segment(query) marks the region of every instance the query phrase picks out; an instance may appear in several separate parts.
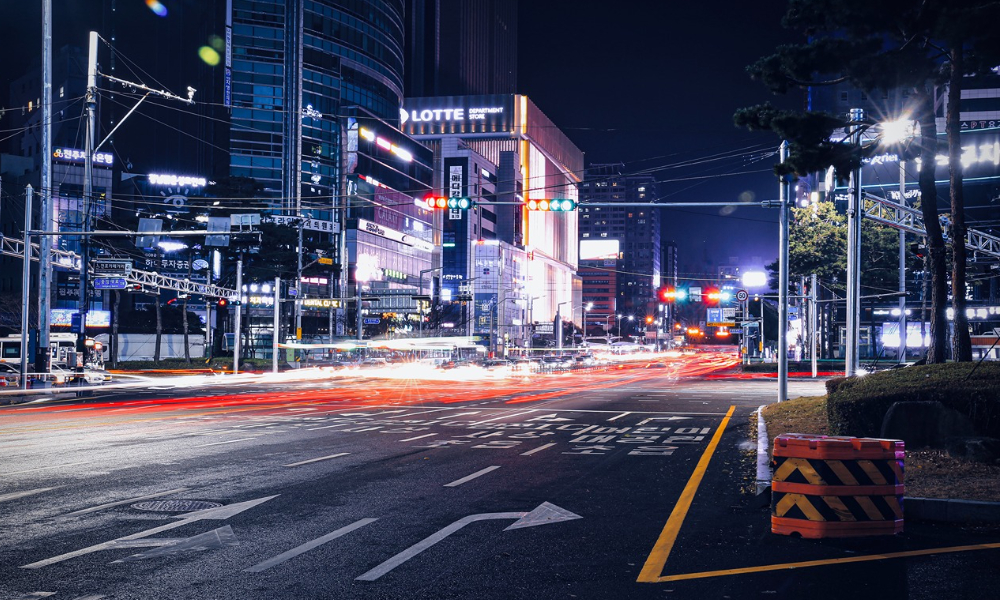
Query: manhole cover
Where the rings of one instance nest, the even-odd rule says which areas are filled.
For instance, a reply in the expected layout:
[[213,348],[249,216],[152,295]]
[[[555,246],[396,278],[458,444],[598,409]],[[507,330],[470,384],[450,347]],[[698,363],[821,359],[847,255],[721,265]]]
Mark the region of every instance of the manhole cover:
[[223,505],[215,502],[192,500],[164,500],[162,501],[152,501],[133,504],[131,507],[138,510],[157,512],[187,512],[215,508]]

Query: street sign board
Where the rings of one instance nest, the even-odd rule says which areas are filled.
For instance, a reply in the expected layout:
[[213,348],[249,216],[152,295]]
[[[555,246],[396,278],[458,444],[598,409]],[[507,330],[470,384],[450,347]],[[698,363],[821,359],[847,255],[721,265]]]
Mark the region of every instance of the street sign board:
[[93,269],[97,274],[120,275],[127,275],[131,273],[132,269],[132,261],[129,259],[94,259],[91,263]]
[[745,302],[749,296],[747,291],[742,289],[737,291],[735,296],[737,301],[741,302]]
[[122,277],[101,277],[93,279],[93,283],[94,289],[99,290],[124,290],[127,286],[127,280]]
[[369,325],[377,324],[381,323],[379,318],[366,318],[363,320],[364,324]]
[[735,326],[735,320],[734,316],[727,317],[724,313],[724,309],[720,308],[709,308],[707,311],[707,315],[706,322],[707,326],[712,326],[716,327],[723,326],[730,327]]
[[331,258],[322,257],[318,258],[317,262],[322,265],[331,265],[335,264],[332,258]]

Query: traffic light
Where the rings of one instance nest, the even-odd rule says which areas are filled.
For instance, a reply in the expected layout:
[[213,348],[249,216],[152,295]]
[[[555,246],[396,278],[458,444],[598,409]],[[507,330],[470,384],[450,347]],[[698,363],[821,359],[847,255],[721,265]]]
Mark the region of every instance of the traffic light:
[[217,302],[218,307],[223,308],[224,308],[229,304],[228,299],[224,298],[219,298]]
[[924,258],[926,253],[926,246],[918,242],[914,242],[909,245],[910,252],[918,258]]
[[729,302],[732,298],[732,293],[727,290],[721,290],[713,288],[710,288],[703,293],[703,300],[708,304],[717,304]]
[[463,197],[444,197],[428,196],[420,200],[416,200],[415,203],[418,207],[428,210],[442,210],[446,209],[469,210],[475,206],[475,202],[471,198]]
[[683,289],[677,289],[670,287],[663,287],[658,292],[658,297],[661,302],[669,303],[670,302],[682,302],[687,299],[687,291]]
[[564,199],[554,198],[552,199],[530,199],[525,201],[525,206],[528,210],[535,211],[562,212],[568,212],[576,210],[577,204],[575,200],[569,199]]
[[127,284],[126,291],[130,293],[143,293],[145,288],[140,284],[137,283],[133,284]]

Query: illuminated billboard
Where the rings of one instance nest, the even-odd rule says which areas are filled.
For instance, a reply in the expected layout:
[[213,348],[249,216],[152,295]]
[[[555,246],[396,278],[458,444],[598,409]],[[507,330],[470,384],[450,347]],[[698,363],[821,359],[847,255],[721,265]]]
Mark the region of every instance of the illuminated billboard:
[[510,132],[514,130],[515,122],[514,95],[478,95],[474,96],[450,96],[415,98],[406,98],[400,112],[400,128],[408,135],[427,135]]
[[619,257],[620,245],[620,241],[616,239],[585,239],[580,242],[580,249],[579,260],[591,260],[616,259]]

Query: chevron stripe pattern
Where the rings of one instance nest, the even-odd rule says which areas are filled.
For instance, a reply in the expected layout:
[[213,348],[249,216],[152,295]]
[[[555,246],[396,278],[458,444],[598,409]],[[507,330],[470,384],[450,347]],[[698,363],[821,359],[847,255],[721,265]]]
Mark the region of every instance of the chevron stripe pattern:
[[895,521],[903,518],[903,496],[817,496],[793,493],[772,492],[772,516],[790,519],[798,519],[816,522],[852,522]]
[[900,485],[904,483],[904,468],[902,460],[879,460],[857,459],[848,460],[812,459],[777,456],[772,460],[773,476],[772,481],[826,486],[833,485],[853,486],[868,485]]

